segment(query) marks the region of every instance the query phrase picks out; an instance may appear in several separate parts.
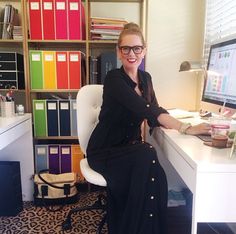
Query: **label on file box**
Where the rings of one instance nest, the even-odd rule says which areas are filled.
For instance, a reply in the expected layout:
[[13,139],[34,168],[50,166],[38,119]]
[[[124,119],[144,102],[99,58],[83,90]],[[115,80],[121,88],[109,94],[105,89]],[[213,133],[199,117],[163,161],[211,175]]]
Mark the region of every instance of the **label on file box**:
[[32,61],[40,61],[41,59],[41,58],[40,54],[32,54]]
[[69,104],[67,103],[60,103],[60,109],[63,110],[68,110],[69,108]]
[[44,110],[44,104],[42,103],[36,103],[35,108],[37,110]]
[[44,10],[52,10],[53,9],[52,6],[52,2],[44,2]]
[[79,61],[79,57],[78,54],[70,54],[70,61],[73,62],[78,62]]
[[50,147],[50,154],[58,154],[58,148],[56,147]]
[[57,61],[61,62],[65,62],[66,60],[66,55],[64,54],[57,54]]
[[48,110],[56,110],[57,108],[56,103],[48,103]]
[[56,9],[59,10],[65,10],[65,2],[57,2],[56,5]]
[[39,3],[37,2],[31,2],[30,5],[30,9],[33,10],[39,10]]
[[45,61],[53,61],[53,55],[47,55],[46,53],[45,57]]
[[70,6],[70,10],[74,10],[78,11],[79,9],[79,4],[76,2],[72,2],[68,5]]
[[38,155],[44,155],[46,153],[46,149],[44,148],[37,148],[36,152],[37,152]]

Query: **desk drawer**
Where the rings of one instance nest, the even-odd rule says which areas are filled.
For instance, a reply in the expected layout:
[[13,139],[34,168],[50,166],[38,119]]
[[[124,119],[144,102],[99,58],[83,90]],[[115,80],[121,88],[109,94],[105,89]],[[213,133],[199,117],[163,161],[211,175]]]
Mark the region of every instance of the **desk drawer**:
[[193,168],[192,167],[183,157],[168,141],[166,138],[162,143],[162,149],[164,153],[164,154],[171,163],[177,172],[180,176],[191,191],[192,192],[196,191],[195,190],[196,178],[196,174]]

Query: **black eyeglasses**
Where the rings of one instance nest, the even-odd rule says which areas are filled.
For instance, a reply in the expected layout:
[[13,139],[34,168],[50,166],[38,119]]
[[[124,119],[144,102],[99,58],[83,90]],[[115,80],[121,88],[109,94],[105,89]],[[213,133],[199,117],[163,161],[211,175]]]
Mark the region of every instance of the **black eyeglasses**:
[[119,48],[122,54],[127,55],[129,54],[131,50],[136,54],[141,54],[144,48],[144,46],[140,46],[136,45],[138,46],[131,46],[133,47],[129,46],[119,46]]

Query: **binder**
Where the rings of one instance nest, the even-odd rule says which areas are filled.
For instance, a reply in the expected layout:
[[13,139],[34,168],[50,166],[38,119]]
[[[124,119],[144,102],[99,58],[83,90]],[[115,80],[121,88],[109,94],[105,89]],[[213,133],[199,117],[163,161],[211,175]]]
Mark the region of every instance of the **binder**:
[[36,137],[40,137],[47,136],[47,124],[46,107],[46,100],[38,100],[34,99],[33,102],[33,111],[34,129],[34,134]]
[[71,132],[70,123],[70,101],[68,100],[59,100],[59,126],[60,136],[70,136]]
[[67,1],[65,0],[55,0],[55,34],[56,39],[68,39],[67,16]]
[[75,136],[79,135],[77,133],[77,109],[76,100],[70,100],[70,104],[71,118],[71,136]]
[[56,81],[56,64],[55,55],[55,51],[43,51],[43,71],[44,85],[44,89],[55,89],[57,88]]
[[56,54],[56,69],[57,85],[57,89],[68,89],[68,56],[67,52],[62,52],[57,51]]
[[81,172],[80,167],[80,162],[84,157],[84,156],[79,145],[77,144],[73,145],[71,145],[72,162],[72,172],[76,173],[78,177],[83,180],[84,178]]
[[81,0],[68,0],[68,21],[69,39],[72,40],[82,40],[82,5]]
[[71,172],[71,146],[69,145],[60,145],[60,155],[61,169],[61,173],[66,173]]
[[44,84],[43,83],[43,76],[42,59],[42,51],[31,50],[30,52],[29,50],[30,64],[30,73],[31,89],[43,89]]
[[36,172],[37,174],[40,170],[49,169],[48,160],[48,146],[46,145],[35,145],[35,166]]
[[102,52],[98,58],[98,68],[97,66],[98,72],[98,78],[101,79],[97,82],[104,85],[104,82],[107,72],[113,69],[117,68],[117,56],[115,52],[104,52],[103,54]]
[[41,16],[42,12],[41,4],[41,0],[29,0],[29,21],[30,35],[30,39],[35,40],[41,40],[42,38],[42,20]]
[[59,149],[59,145],[49,145],[48,148],[49,165],[49,173],[54,174],[60,174],[60,166]]
[[55,22],[54,17],[55,5],[54,7],[55,2],[54,1],[56,0],[42,0],[42,5],[43,27],[43,39],[46,40],[54,40],[55,38]]
[[70,51],[68,52],[69,54],[69,89],[80,89],[81,85],[81,52],[79,51]]
[[47,109],[47,126],[48,136],[59,136],[58,119],[58,101],[56,100],[48,100],[46,101]]

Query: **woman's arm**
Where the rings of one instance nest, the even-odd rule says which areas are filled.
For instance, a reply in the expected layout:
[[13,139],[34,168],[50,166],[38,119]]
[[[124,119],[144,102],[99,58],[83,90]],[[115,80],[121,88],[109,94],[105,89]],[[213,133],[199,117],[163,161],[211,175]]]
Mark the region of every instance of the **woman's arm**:
[[206,123],[202,123],[197,125],[192,126],[191,124],[187,124],[182,122],[168,114],[164,113],[158,116],[158,121],[166,128],[174,129],[177,130],[183,134],[195,135],[202,134],[209,134],[209,132],[211,129],[210,125]]

